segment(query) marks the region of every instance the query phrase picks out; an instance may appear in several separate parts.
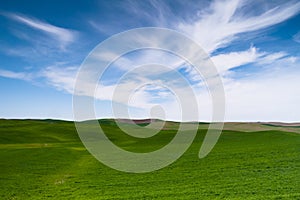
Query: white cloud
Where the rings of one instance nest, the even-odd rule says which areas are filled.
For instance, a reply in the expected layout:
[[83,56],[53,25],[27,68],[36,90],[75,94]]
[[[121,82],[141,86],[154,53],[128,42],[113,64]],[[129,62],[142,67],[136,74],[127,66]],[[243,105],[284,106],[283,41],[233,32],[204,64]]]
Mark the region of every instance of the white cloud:
[[289,55],[285,52],[276,52],[274,53],[267,54],[258,60],[258,64],[262,65],[265,64],[269,64],[273,63],[273,62],[283,58]]
[[[211,59],[217,68],[220,73],[222,73],[230,69],[243,65],[255,62],[260,57],[264,55],[265,53],[258,52],[258,49],[254,47],[251,47],[251,48],[245,51],[236,52],[232,52],[225,54],[221,54],[211,57]],[[272,58],[270,57],[269,57],[270,59]]]
[[243,80],[231,82],[231,84],[225,85],[226,93],[227,116],[226,121],[295,121],[299,120],[299,112],[300,92],[298,88],[300,82],[297,74],[286,74],[278,73],[271,76],[266,75],[254,80]]
[[47,84],[57,89],[58,90],[65,91],[71,94],[73,93],[74,85],[76,77],[77,67],[52,66],[49,66],[40,71],[34,72],[16,72],[8,70],[4,70],[0,69],[0,76],[8,78],[17,79],[33,82],[34,81],[41,78],[45,79]]
[[60,42],[60,48],[64,49],[66,45],[67,45],[73,42],[76,38],[76,33],[75,31],[53,25],[46,22],[41,21],[37,19],[27,17],[27,16],[9,13],[4,15],[8,16],[8,17],[32,28],[40,31],[48,35],[54,39]]
[[178,25],[178,29],[197,40],[202,47],[209,53],[213,52],[217,49],[225,46],[234,40],[238,38],[237,34],[263,29],[279,23],[299,13],[300,9],[300,2],[290,2],[277,7],[275,7],[257,15],[251,16],[239,13],[237,12],[247,3],[251,3],[250,1],[234,0],[228,0],[224,1],[213,1],[209,9],[206,10],[199,13],[198,20],[191,22],[193,23],[182,22]]
[[[110,66],[118,69],[116,70],[121,70],[126,71],[133,70],[143,65],[149,65],[148,67],[151,67],[151,64],[164,66],[166,67],[153,67],[151,70],[152,75],[155,72],[161,74],[164,72],[171,71],[177,68],[185,62],[183,59],[171,53],[167,52],[162,49],[141,49],[143,50],[133,51],[127,54],[120,56],[112,52],[100,52],[102,53],[94,52],[91,54],[91,58],[98,60],[101,62],[112,62]],[[137,42],[144,43],[146,38],[139,37],[140,40],[136,39]],[[144,68],[147,72],[147,67],[139,69],[139,73],[143,73],[140,71]],[[146,42],[151,42],[148,39]]]
[[65,91],[71,94],[73,93],[74,85],[75,83],[77,70],[78,68],[73,66],[69,67],[65,67],[61,66],[62,67],[56,66],[48,66],[43,70],[38,73],[38,76],[46,79],[47,84],[54,87],[59,90]]
[[[297,61],[297,58],[292,56],[288,56],[288,53],[284,52],[264,52],[257,48],[252,45],[248,50],[244,51],[240,51],[220,54],[213,56],[210,58],[213,63],[222,77],[224,82],[229,81],[225,77],[229,77],[235,72],[231,72],[228,70],[241,66],[248,64],[254,64],[258,66],[265,66],[265,68],[268,64],[270,68],[272,68],[271,64],[281,61],[289,61],[293,63]],[[204,80],[199,73],[191,66],[187,66],[185,72],[189,75],[187,75],[190,80],[195,81],[201,81],[196,85],[200,87],[206,85],[202,81]]]
[[[297,60],[286,57],[279,59],[271,63],[272,68],[257,77],[235,80],[224,80],[225,88],[227,113],[226,118],[227,121],[295,121],[300,110],[297,110],[300,99],[300,94],[298,88],[300,84],[298,76],[299,73],[287,68],[292,66],[295,70],[299,64]],[[106,86],[102,85],[98,85],[95,92],[95,98],[99,100],[110,100],[114,99],[115,102],[141,109],[144,112],[132,112],[130,117],[140,118],[149,116],[150,108],[158,104],[151,102],[153,96],[145,88],[133,93],[143,83],[132,80],[118,84]],[[72,94],[74,86],[76,74],[78,67],[51,66],[31,77],[45,78],[48,84],[58,89]],[[206,90],[197,90],[196,94],[196,98],[198,102],[199,120],[210,121],[212,112],[211,102],[209,94]],[[175,98],[171,96],[165,96],[169,100],[159,103],[164,109],[166,118],[172,120],[181,120],[181,108]],[[184,112],[192,111],[197,108],[192,102],[192,97],[189,93],[186,87],[179,88],[175,86],[176,94],[180,97],[184,97],[185,104],[190,106],[185,108]],[[28,80],[29,74],[23,73],[19,73],[1,70],[0,75],[13,78]],[[90,84],[87,80],[82,88],[91,88]],[[143,80],[149,82],[153,81],[159,85],[161,84],[155,80]],[[119,87],[117,93],[113,93],[117,85]],[[83,90],[83,95],[90,95],[87,91]],[[194,118],[189,118],[186,116],[185,120],[197,120]],[[172,86],[172,82],[168,82],[169,86]],[[133,95],[131,99],[129,95]],[[97,116],[101,117],[101,113]]]
[[212,56],[211,59],[217,68],[220,73],[223,74],[227,71],[236,67],[252,63],[256,63],[258,65],[264,65],[273,63],[284,58],[289,58],[289,59],[293,58],[287,55],[289,54],[285,52],[263,52],[256,48],[256,47],[253,46],[248,49],[249,50],[243,51],[226,53],[217,55],[216,56]]
[[[300,3],[292,3],[290,2],[255,15],[246,15],[242,12],[240,12],[244,5],[252,2],[248,2],[239,0],[232,0],[228,1],[216,1],[212,2],[210,8],[200,12],[197,20],[191,23],[182,21],[178,24],[177,28],[196,39],[205,50],[210,53],[214,52],[217,48],[224,47],[234,40],[238,38],[237,34],[263,29],[281,22],[291,17],[299,12],[300,8]],[[259,51],[256,47],[252,47],[246,51],[232,52],[211,57],[219,72],[224,73],[230,69],[243,65],[257,62],[261,64],[267,64],[273,62],[287,55],[285,52],[278,52],[272,53]],[[133,61],[123,58],[115,63],[118,67],[128,70],[139,64],[144,64],[150,61],[156,60],[160,60],[160,62],[169,66],[173,69],[179,67],[182,62],[173,62],[174,58],[170,59],[165,55],[149,53],[147,54],[141,54]],[[135,37],[136,41],[143,43],[160,44],[160,41],[156,41],[157,37]],[[189,75],[189,78],[194,81],[200,81],[201,77],[198,72],[187,66],[186,71]],[[190,55],[192,58],[194,52],[192,48],[190,51]],[[166,12],[170,12],[168,9]]]
[[1,77],[10,78],[24,80],[28,81],[32,79],[32,75],[30,73],[20,72],[15,72],[7,70],[0,69],[0,75]]

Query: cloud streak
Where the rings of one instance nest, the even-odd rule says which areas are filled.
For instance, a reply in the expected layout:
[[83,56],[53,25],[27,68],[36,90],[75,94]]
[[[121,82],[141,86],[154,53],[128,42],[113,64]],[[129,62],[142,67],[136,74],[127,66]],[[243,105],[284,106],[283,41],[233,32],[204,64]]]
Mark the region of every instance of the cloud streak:
[[24,80],[28,81],[32,79],[32,75],[28,73],[20,72],[15,72],[7,70],[0,69],[0,76],[2,77],[16,79]]
[[46,34],[55,40],[57,40],[60,44],[59,43],[60,48],[64,49],[68,44],[70,44],[75,41],[76,37],[76,33],[75,31],[53,25],[46,22],[41,21],[37,19],[31,18],[24,15],[20,15],[11,13],[7,14],[4,15],[8,17],[10,17],[9,18],[19,22],[31,28],[42,32]]
[[257,61],[258,58],[265,54],[265,53],[258,52],[257,48],[253,47],[251,47],[251,48],[245,51],[236,52],[232,52],[225,54],[221,54],[211,57],[212,60],[219,71],[220,73],[224,73],[224,72],[229,70],[230,69]]
[[273,8],[252,16],[245,15],[245,11],[241,11],[245,4],[251,4],[250,1],[234,0],[228,0],[224,1],[214,1],[209,8],[200,12],[197,20],[190,23],[184,22],[179,23],[177,28],[198,41],[201,46],[210,54],[219,48],[224,47],[240,37],[238,34],[243,33],[260,30],[282,22],[299,13],[300,9],[300,2],[289,2]]

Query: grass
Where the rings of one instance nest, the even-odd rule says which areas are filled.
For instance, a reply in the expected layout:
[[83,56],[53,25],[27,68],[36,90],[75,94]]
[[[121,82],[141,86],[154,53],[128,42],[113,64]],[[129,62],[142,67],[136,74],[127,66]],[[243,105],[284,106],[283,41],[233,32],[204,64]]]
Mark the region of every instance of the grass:
[[[1,156],[0,169],[0,199],[45,199],[49,198],[56,199],[300,199],[300,134],[271,128],[273,126],[268,126],[269,130],[259,131],[251,131],[250,127],[247,132],[232,130],[227,126],[223,132],[218,143],[210,154],[203,159],[198,159],[198,152],[205,134],[205,129],[200,129],[194,142],[185,154],[178,160],[166,168],[154,172],[142,174],[133,174],[116,171],[105,166],[86,151],[79,138],[72,122],[49,120],[0,120],[0,152]],[[134,139],[121,132],[111,120],[101,120],[102,128],[107,131],[109,138],[116,144],[125,149],[138,152],[152,151],[162,147],[171,140],[175,132],[171,122],[168,129],[162,131],[156,136],[146,139]]]

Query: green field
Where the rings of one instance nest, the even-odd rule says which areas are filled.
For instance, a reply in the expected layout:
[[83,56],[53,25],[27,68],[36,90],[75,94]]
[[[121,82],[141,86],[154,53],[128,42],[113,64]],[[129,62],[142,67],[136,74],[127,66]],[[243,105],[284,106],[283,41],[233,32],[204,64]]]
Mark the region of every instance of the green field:
[[[142,174],[123,173],[109,168],[98,161],[86,150],[80,141],[73,122],[49,120],[4,120],[0,121],[0,146],[1,150],[0,179],[0,199],[147,199],[300,199],[300,127],[295,126],[289,127],[271,124],[253,123],[227,123],[219,141],[211,153],[203,159],[198,159],[198,153],[208,124],[201,124],[197,136],[188,151],[178,160],[169,166],[154,172]],[[157,135],[147,139],[135,139],[121,132],[111,120],[101,120],[102,126],[112,141],[121,147],[130,151],[143,152],[151,151],[160,148],[170,141],[176,131],[177,124],[169,122],[164,130]]]

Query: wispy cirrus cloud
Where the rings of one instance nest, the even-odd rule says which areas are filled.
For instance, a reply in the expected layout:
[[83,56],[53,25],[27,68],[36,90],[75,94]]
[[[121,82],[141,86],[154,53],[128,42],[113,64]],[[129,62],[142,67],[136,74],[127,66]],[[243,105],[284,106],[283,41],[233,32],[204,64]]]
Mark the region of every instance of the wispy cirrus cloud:
[[[227,0],[225,1],[213,1],[208,9],[202,10],[198,15],[198,19],[191,22],[182,22],[178,24],[177,28],[198,41],[201,46],[209,53],[213,52],[217,49],[230,44],[234,40],[236,40],[241,37],[237,34],[260,30],[282,22],[299,13],[300,9],[300,2],[293,1],[263,11],[259,13],[255,13],[251,15],[246,15],[245,5],[249,6],[254,3],[250,1],[238,0]],[[255,5],[251,5],[252,9]]]
[[243,65],[251,63],[256,62],[258,58],[266,54],[267,53],[259,52],[256,47],[252,47],[245,51],[233,52],[222,54],[217,55],[212,57],[211,58],[213,62],[219,71],[221,73],[222,73],[230,69]]
[[[210,55],[220,48],[230,46],[233,41],[243,40],[243,34],[251,32],[264,30],[284,21],[296,15],[300,12],[300,2],[294,1],[288,1],[284,3],[274,4],[271,2],[265,2],[264,6],[260,5],[256,2],[245,0],[237,0],[211,1],[208,7],[201,8],[201,3],[193,3],[193,6],[189,5],[189,10],[193,7],[198,7],[198,11],[180,18],[174,14],[174,10],[164,3],[160,3],[157,1],[153,0],[142,5],[138,2],[126,4],[127,11],[135,15],[152,22],[153,25],[157,26],[173,28],[190,36],[197,41],[204,50]],[[224,72],[233,68],[247,64],[256,62],[265,63],[276,61],[278,57],[287,56],[286,53],[280,52],[263,52],[254,47],[242,51],[220,52],[211,57],[220,72]],[[148,60],[146,55],[140,55],[138,60]],[[155,8],[156,15],[151,14],[151,8]],[[153,39],[145,38],[150,42],[155,42]],[[132,62],[128,62],[132,68]],[[175,5],[180,2],[175,1]],[[294,39],[297,40],[296,34]],[[138,40],[141,38],[135,38]]]
[[43,79],[45,84],[58,90],[61,91],[68,92],[66,93],[72,94],[76,77],[76,72],[77,74],[78,67],[74,66],[58,66],[60,65],[54,66],[55,65],[51,66],[48,66],[44,68],[39,71],[30,72],[26,71],[20,72],[13,71],[0,69],[0,77],[23,80],[30,82],[35,82],[40,79]]
[[263,51],[253,46],[248,49],[249,50],[242,51],[238,51],[220,54],[211,57],[211,59],[221,74],[231,69],[248,64],[253,63],[254,63],[258,65],[268,65],[272,63],[276,62],[281,59],[286,58],[291,59],[292,57],[286,52],[280,51],[282,52],[267,52]]
[[38,73],[38,76],[43,78],[45,79],[47,84],[57,89],[57,90],[64,91],[71,94],[73,93],[74,86],[76,78],[76,75],[78,67],[74,66],[49,66],[44,69]]
[[53,25],[44,21],[39,20],[34,18],[23,15],[12,13],[4,13],[3,15],[9,18],[25,25],[31,28],[39,31],[47,35],[53,39],[54,40],[58,42],[58,46],[62,49],[65,49],[66,46],[72,43],[76,40],[77,36],[77,32],[73,30],[68,29]]
[[0,77],[10,78],[14,79],[18,79],[28,81],[32,80],[32,78],[33,78],[31,73],[21,72],[17,72],[6,70],[0,69]]

